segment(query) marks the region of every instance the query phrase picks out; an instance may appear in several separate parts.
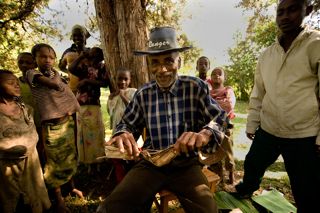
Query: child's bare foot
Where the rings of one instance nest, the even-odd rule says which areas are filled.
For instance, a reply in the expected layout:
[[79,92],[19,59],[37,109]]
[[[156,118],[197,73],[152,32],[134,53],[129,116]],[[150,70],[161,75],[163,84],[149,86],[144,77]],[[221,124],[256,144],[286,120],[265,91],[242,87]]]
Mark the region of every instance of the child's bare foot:
[[72,194],[73,193],[79,197],[79,198],[84,199],[84,197],[82,191],[79,190],[75,188],[72,190]]

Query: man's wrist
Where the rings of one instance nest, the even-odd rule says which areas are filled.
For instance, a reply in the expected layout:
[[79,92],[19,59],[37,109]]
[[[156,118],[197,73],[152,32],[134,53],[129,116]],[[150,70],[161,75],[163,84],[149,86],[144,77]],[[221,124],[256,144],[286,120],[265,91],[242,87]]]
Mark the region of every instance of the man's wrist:
[[210,140],[212,136],[213,132],[211,130],[207,129],[203,129],[198,133],[202,134]]

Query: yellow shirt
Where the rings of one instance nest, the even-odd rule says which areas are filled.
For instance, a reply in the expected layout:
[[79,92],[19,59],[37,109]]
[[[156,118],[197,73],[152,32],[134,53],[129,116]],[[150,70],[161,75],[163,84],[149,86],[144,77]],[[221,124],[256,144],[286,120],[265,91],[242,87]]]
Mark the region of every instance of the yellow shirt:
[[[68,71],[68,75],[69,79],[68,85],[74,94],[76,94],[77,90],[77,87],[79,82],[79,78]],[[79,57],[79,53],[70,51],[65,54],[61,60],[66,62],[68,68],[72,62]]]
[[320,32],[304,29],[293,42],[286,53],[277,41],[263,52],[259,58],[255,75],[255,81],[253,90],[250,97],[249,112],[247,122],[247,133],[254,133],[259,126],[266,131],[274,136],[286,138],[300,138],[313,136],[317,136],[317,144],[320,144],[320,133],[319,98],[320,60]]

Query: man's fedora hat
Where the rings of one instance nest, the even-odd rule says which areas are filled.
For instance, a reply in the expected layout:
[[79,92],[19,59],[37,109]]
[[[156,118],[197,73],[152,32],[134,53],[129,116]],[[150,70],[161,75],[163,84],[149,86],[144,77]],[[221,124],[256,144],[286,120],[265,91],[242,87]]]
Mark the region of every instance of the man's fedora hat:
[[179,47],[177,41],[175,29],[171,27],[156,27],[150,30],[150,37],[148,43],[148,50],[144,51],[134,51],[135,56],[136,55],[143,55],[158,54],[172,52],[176,51],[181,52],[189,49],[193,47],[191,46],[183,47]]

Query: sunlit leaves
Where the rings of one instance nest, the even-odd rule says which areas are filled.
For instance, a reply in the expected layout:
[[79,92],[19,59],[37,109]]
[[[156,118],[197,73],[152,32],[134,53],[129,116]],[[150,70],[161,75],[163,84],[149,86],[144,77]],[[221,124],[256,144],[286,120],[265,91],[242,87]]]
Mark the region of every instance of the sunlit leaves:
[[253,76],[256,64],[257,56],[257,52],[255,49],[255,44],[249,41],[243,40],[239,32],[235,37],[237,43],[236,47],[229,49],[228,52],[231,61],[231,65],[227,66],[226,68],[228,76],[227,83],[233,87],[238,99],[243,100],[248,100],[253,84]]
[[22,51],[31,51],[27,49],[36,42],[46,41],[47,36],[55,36],[59,35],[59,34],[54,26],[54,20],[50,21],[48,20],[40,19],[39,16],[42,12],[43,8],[47,6],[49,0],[18,0],[14,1],[8,0],[0,0],[0,27],[1,31],[0,38],[0,54],[1,58],[0,63],[0,67],[16,71],[16,58],[18,53]]
[[259,49],[270,46],[275,40],[276,37],[278,33],[278,30],[276,25],[274,21],[266,21],[268,22],[261,23],[261,24],[256,26],[253,30],[254,34],[252,37],[252,41],[257,45]]

